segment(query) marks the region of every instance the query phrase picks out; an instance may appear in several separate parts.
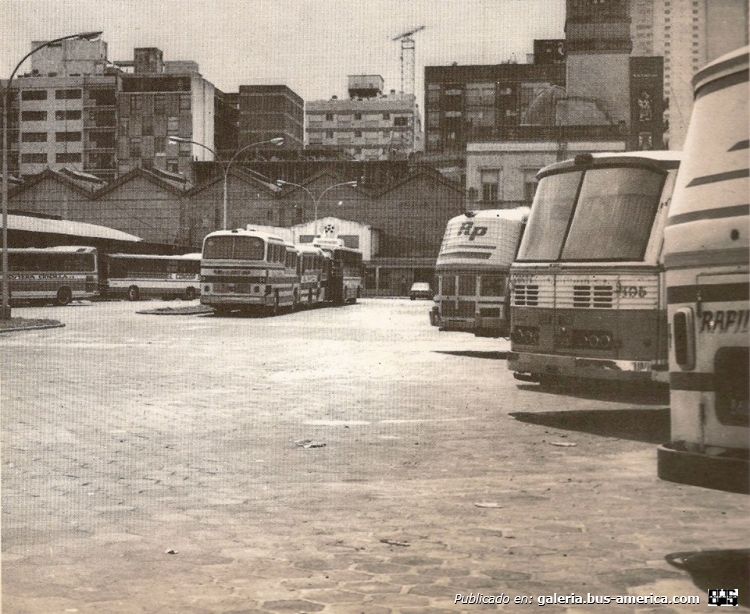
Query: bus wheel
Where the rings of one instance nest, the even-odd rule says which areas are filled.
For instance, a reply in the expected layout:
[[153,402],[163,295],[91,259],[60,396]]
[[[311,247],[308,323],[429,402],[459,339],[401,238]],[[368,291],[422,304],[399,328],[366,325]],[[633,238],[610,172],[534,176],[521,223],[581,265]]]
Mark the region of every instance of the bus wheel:
[[274,302],[273,306],[271,310],[271,315],[276,316],[279,314],[279,297],[278,290],[275,294],[274,298]]
[[56,297],[57,303],[62,306],[67,305],[71,302],[72,298],[72,293],[70,287],[61,287],[58,291]]
[[131,286],[128,290],[127,296],[129,301],[135,301],[139,300],[139,288],[136,286]]
[[185,300],[191,301],[195,299],[196,297],[196,292],[195,288],[191,287],[188,287],[185,292]]

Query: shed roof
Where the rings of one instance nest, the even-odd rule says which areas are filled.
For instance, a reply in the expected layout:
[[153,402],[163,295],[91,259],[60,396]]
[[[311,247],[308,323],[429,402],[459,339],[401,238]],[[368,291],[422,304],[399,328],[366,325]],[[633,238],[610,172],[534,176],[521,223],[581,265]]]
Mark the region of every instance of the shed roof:
[[59,220],[12,214],[8,214],[8,230],[56,234],[103,239],[137,242],[143,241],[140,237],[107,227],[88,223],[64,220]]

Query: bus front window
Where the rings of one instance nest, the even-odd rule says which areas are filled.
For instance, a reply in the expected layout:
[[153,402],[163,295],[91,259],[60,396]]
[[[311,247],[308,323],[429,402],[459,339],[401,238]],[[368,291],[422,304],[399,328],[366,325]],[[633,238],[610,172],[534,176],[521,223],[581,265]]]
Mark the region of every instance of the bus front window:
[[228,259],[232,257],[233,249],[234,237],[228,236],[216,236],[207,238],[205,243],[203,256],[208,259]]
[[554,261],[559,258],[565,234],[578,189],[582,173],[578,171],[555,174],[545,177],[539,183],[529,219],[517,257],[518,261]]
[[562,261],[611,260],[639,260],[643,258],[658,205],[664,179],[662,174],[642,168],[601,168],[586,171],[574,216],[562,253]]

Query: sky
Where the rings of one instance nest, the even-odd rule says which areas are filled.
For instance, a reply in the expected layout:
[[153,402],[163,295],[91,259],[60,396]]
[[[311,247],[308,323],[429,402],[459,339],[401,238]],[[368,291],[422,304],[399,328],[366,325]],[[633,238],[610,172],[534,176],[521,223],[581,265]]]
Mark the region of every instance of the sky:
[[414,35],[416,50],[415,89],[422,101],[424,65],[471,64],[497,64],[514,57],[521,63],[533,49],[533,39],[564,38],[565,0],[0,0],[0,78],[7,78],[19,60],[31,49],[31,40],[46,40],[79,32],[102,30],[110,60],[132,60],[134,47],[157,47],[163,50],[164,60],[196,60],[203,77],[225,92],[236,92],[241,84],[285,84],[307,101],[346,96],[347,74],[379,74],[385,79],[385,90],[400,89],[400,43],[391,39],[420,25],[426,28]]

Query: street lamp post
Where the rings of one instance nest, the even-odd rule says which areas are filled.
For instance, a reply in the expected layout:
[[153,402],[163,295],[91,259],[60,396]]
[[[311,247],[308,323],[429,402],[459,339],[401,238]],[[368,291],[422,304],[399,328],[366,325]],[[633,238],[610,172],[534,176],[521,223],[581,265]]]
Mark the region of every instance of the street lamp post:
[[249,144],[237,151],[226,164],[213,149],[202,143],[192,140],[186,138],[171,136],[169,140],[176,143],[190,143],[201,147],[212,153],[216,159],[222,164],[223,168],[223,229],[227,230],[228,212],[228,175],[231,166],[241,153],[250,148],[265,144],[273,144],[280,147],[284,142],[284,137],[277,137],[264,141]]
[[0,312],[0,319],[6,320],[11,318],[11,312],[9,296],[8,236],[8,156],[9,152],[8,141],[8,121],[10,102],[11,83],[22,64],[33,54],[42,49],[51,45],[67,40],[75,39],[92,41],[99,37],[102,31],[73,34],[48,41],[33,49],[20,60],[13,70],[4,88],[3,98],[2,177],[2,283],[1,287],[2,295],[2,306]]
[[279,187],[288,186],[292,186],[297,187],[303,190],[312,198],[314,205],[314,234],[316,238],[318,235],[318,230],[317,226],[318,218],[318,205],[324,194],[330,190],[337,187],[344,186],[357,187],[357,181],[351,181],[343,182],[329,186],[325,189],[316,197],[309,189],[302,185],[279,179],[275,182]]

